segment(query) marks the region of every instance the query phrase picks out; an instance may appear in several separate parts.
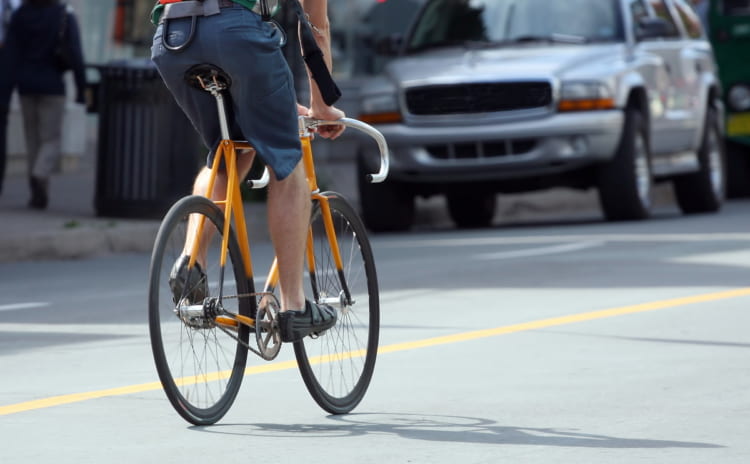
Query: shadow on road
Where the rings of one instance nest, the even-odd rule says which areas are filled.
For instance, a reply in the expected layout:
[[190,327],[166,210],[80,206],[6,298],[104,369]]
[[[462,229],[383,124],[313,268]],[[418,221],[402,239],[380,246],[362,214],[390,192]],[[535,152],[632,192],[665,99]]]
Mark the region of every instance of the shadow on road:
[[639,438],[626,438],[580,432],[573,430],[554,428],[535,428],[504,426],[492,420],[472,417],[394,413],[362,413],[340,416],[329,416],[330,424],[271,424],[267,423],[245,424],[223,424],[206,427],[190,427],[194,430],[210,433],[245,436],[311,438],[327,437],[331,438],[340,437],[374,435],[390,435],[408,440],[493,445],[520,445],[622,449],[633,448],[649,449],[672,448],[724,448],[720,445],[707,443]]

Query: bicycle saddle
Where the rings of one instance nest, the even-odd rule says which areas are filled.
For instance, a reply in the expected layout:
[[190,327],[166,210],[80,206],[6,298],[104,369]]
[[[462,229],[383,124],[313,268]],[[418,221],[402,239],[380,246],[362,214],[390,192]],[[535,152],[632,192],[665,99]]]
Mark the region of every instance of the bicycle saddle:
[[232,81],[229,75],[220,68],[211,64],[205,63],[192,66],[185,73],[185,79],[188,84],[193,87],[202,90],[206,90],[206,86],[212,83],[216,83],[220,90],[228,89],[231,85]]

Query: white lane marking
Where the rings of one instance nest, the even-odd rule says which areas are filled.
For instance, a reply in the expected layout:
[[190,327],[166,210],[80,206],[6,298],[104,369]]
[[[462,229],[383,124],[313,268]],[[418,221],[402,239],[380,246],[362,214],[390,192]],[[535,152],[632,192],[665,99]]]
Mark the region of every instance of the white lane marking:
[[604,242],[584,242],[580,243],[570,243],[552,246],[527,249],[515,250],[492,253],[475,254],[473,258],[480,260],[493,260],[510,259],[523,257],[540,256],[561,253],[576,251],[600,246],[604,245]]
[[46,307],[50,306],[50,303],[46,302],[31,302],[27,303],[18,303],[14,304],[0,305],[0,311],[9,311],[29,309],[39,308]]
[[111,342],[120,340],[119,336],[136,336],[149,337],[148,323],[130,324],[125,324],[121,323],[113,324],[56,324],[34,323],[0,323],[0,332],[26,333],[43,334],[75,334],[98,335],[110,335],[115,337],[110,340],[105,340],[105,342]]
[[459,246],[475,246],[521,244],[539,244],[559,242],[585,242],[592,241],[615,242],[641,242],[646,243],[650,242],[657,243],[670,242],[681,243],[704,242],[750,241],[750,233],[708,233],[686,234],[669,233],[665,234],[613,234],[603,233],[603,234],[516,236],[473,237],[444,239],[399,239],[391,241],[384,240],[378,243],[379,247],[399,248]]
[[707,253],[681,256],[668,260],[677,263],[711,265],[728,266],[734,266],[747,268],[750,267],[750,249],[735,250],[725,252]]

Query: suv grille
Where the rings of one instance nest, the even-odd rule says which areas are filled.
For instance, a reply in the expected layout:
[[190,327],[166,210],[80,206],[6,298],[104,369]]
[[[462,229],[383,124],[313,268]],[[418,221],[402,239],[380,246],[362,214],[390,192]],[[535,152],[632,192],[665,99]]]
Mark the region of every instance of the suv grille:
[[491,158],[526,154],[531,151],[536,147],[536,141],[532,139],[518,139],[514,140],[504,140],[480,142],[459,143],[440,145],[428,145],[425,147],[427,151],[433,158],[438,159],[453,160],[468,159]]
[[413,88],[406,91],[406,100],[408,111],[415,115],[430,115],[468,113],[481,113],[539,108],[549,106],[552,102],[552,90],[549,82],[508,82],[504,83],[486,83],[433,86]]

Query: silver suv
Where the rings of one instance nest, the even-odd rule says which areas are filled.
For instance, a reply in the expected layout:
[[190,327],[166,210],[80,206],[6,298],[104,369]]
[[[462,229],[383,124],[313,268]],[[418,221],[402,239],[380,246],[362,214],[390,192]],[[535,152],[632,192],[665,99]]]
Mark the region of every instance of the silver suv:
[[[425,4],[407,35],[379,44],[379,49],[398,53],[382,75],[362,89],[361,119],[377,126],[392,148],[391,173],[385,184],[362,183],[359,187],[364,220],[372,230],[401,230],[410,227],[415,211],[415,196],[446,195],[450,216],[459,227],[489,226],[493,218],[497,193],[514,193],[561,186],[583,189],[597,187],[604,215],[610,220],[636,220],[650,216],[653,182],[672,181],[679,206],[684,213],[714,212],[722,207],[725,188],[725,158],[722,142],[723,107],[713,54],[696,14],[684,0],[429,0]],[[359,156],[359,168],[368,173],[377,166],[377,153],[363,147]]]

